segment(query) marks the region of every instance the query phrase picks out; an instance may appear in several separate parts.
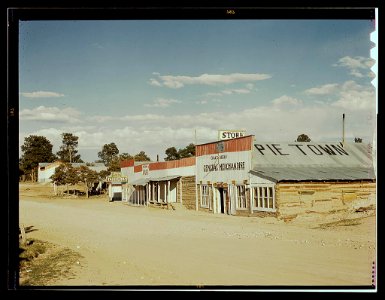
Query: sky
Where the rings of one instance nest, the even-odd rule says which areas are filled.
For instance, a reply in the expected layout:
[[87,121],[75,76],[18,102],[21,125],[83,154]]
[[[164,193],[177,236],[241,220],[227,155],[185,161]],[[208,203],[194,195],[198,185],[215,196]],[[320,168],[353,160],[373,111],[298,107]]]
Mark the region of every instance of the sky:
[[161,161],[166,157],[165,150],[170,147],[183,148],[192,143],[201,144],[218,140],[218,130],[244,130],[260,142],[292,142],[301,134],[306,134],[315,142],[333,142],[342,140],[342,114],[345,113],[345,140],[352,143],[357,136],[367,143],[373,143],[376,130],[376,92],[372,84],[374,60],[370,58],[370,50],[374,46],[369,37],[375,26],[372,20],[105,20],[101,21],[19,21],[19,146],[29,134],[45,136],[53,145],[53,153],[57,152],[62,142],[61,133],[68,132],[79,137],[78,152],[86,163],[95,161],[104,144],[115,143],[121,153],[136,154],[143,150],[154,161],[158,154]]

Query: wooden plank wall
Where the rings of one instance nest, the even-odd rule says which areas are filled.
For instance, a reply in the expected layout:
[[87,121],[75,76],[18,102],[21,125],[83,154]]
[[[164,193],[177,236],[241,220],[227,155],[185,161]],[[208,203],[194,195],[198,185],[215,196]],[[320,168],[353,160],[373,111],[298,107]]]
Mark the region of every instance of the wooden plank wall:
[[276,205],[279,217],[295,215],[311,212],[317,212],[324,213],[342,210],[349,210],[356,206],[368,206],[375,203],[376,195],[376,182],[303,182],[299,183],[279,183],[276,187]]
[[[196,207],[195,198],[195,193],[196,189],[195,180],[195,176],[185,176],[187,177],[183,177],[179,180],[182,182],[182,202],[184,206],[188,209],[194,209],[194,211]],[[179,196],[180,192],[178,190],[178,198]],[[180,202],[180,198],[179,201],[177,202]]]

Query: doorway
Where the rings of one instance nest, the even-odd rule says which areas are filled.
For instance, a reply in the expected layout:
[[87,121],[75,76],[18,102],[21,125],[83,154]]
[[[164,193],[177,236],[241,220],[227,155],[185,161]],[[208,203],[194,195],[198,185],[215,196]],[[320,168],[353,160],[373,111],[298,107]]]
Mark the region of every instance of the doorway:
[[228,212],[229,205],[228,201],[227,188],[220,187],[218,188],[219,196],[219,204],[220,210],[219,210],[221,214],[229,213]]

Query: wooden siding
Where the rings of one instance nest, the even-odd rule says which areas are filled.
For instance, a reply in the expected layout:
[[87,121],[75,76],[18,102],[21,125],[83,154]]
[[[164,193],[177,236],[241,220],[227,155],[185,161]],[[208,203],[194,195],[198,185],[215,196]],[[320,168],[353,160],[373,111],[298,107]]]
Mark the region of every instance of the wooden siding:
[[367,206],[371,204],[375,204],[376,194],[376,182],[337,182],[313,183],[279,183],[276,187],[276,205],[279,217],[292,216],[313,212],[325,213],[335,211],[344,210],[348,210],[358,206]]
[[125,160],[120,162],[120,166],[121,168],[130,167],[134,166],[134,161],[135,163],[134,159],[130,159],[132,160]]
[[205,155],[218,154],[217,145],[217,144],[221,142],[224,144],[224,148],[222,152],[231,152],[248,151],[252,150],[253,140],[253,136],[248,136],[244,137],[228,140],[206,144],[196,146],[196,156],[201,156]]
[[184,206],[188,209],[196,209],[195,194],[196,189],[195,180],[195,176],[185,176],[187,177],[183,177],[180,179],[182,186],[182,202]]
[[179,168],[183,167],[194,166],[195,164],[195,157],[188,157],[190,158],[185,158],[178,160],[168,161],[162,162],[158,162],[150,163],[149,165],[149,169],[150,171],[166,169]]

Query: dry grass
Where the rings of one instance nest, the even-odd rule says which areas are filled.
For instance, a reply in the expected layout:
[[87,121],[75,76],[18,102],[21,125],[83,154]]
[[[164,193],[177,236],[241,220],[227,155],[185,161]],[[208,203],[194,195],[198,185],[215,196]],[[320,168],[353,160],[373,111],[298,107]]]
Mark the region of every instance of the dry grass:
[[52,285],[57,280],[61,278],[70,278],[74,276],[74,267],[80,265],[79,261],[82,257],[80,254],[67,248],[62,248],[50,243],[37,240],[27,240],[27,244],[20,247],[20,251],[19,258],[20,258],[19,265],[20,286],[39,286]]
[[345,219],[331,222],[319,224],[319,226],[315,228],[327,229],[325,228],[331,228],[339,226],[354,226],[362,224],[360,220],[363,218],[355,218],[353,219]]

